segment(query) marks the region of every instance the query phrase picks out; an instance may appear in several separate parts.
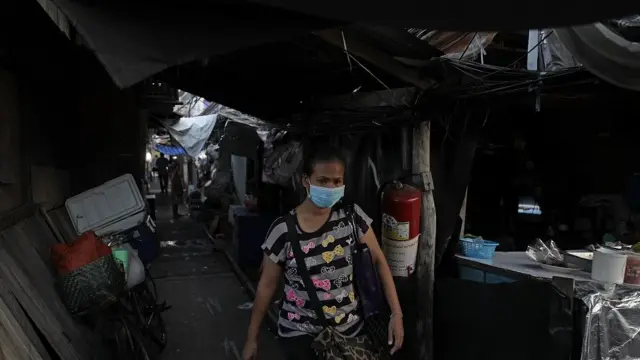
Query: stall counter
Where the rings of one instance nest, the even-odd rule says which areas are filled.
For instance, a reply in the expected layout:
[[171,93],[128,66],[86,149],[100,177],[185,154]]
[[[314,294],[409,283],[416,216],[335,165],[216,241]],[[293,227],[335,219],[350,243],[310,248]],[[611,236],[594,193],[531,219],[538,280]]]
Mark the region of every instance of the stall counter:
[[456,260],[458,264],[459,274],[461,279],[487,283],[501,283],[519,281],[517,280],[535,279],[549,281],[554,277],[561,277],[570,278],[581,281],[591,281],[590,274],[586,272],[577,270],[569,272],[559,272],[548,270],[537,264],[526,255],[525,252],[496,252],[494,258],[490,260],[470,258],[460,255],[456,255]]

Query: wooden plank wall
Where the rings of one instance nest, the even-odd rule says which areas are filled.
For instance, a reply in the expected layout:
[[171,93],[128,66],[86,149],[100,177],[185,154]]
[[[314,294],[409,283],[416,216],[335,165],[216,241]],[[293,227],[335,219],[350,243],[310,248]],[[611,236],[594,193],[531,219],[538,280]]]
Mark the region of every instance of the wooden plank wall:
[[[82,360],[93,359],[101,349],[96,349],[89,336],[92,332],[85,328],[70,316],[55,289],[55,271],[50,260],[51,247],[58,242],[42,214],[36,206],[27,206],[19,209],[8,216],[0,217],[0,276],[2,283],[42,334],[59,357],[64,360]],[[33,342],[34,329],[29,330],[23,318],[21,322],[23,333],[11,332],[17,343],[23,343],[25,338],[31,341],[32,346],[21,347],[21,351],[34,355],[30,349],[35,348],[40,356],[33,359],[48,359],[49,357],[43,346]],[[15,319],[16,306],[14,302],[12,314]],[[6,305],[6,298],[10,296],[2,296],[3,301]],[[2,313],[2,304],[0,304],[0,313]],[[6,330],[3,334],[9,334]]]
[[0,347],[0,359],[17,360],[24,359],[42,359],[42,358],[31,341],[27,337],[21,326],[19,324],[2,299],[0,299],[0,342],[4,345]]
[[22,359],[47,360],[51,359],[49,355],[26,315],[13,295],[6,286],[4,280],[0,279],[0,345],[0,359],[15,360]]

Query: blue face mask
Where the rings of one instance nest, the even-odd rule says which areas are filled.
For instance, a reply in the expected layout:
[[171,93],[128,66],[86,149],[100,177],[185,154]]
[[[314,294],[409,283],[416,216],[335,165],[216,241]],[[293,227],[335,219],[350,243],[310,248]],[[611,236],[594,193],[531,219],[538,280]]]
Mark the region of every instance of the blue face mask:
[[309,197],[316,206],[320,208],[331,208],[344,196],[345,186],[334,188],[329,188],[311,185],[310,186]]

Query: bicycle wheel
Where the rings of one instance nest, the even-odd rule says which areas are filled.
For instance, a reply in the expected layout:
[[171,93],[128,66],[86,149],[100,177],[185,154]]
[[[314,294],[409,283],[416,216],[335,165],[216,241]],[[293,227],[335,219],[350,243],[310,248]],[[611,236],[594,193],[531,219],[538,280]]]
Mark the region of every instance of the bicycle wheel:
[[134,327],[129,325],[125,319],[124,323],[130,350],[133,357],[130,359],[141,360],[151,360],[148,353],[144,343],[142,334]]
[[158,304],[156,298],[145,282],[132,289],[130,295],[131,302],[133,306],[133,310],[138,321],[142,325],[141,329],[146,338],[152,341],[161,353],[167,345],[167,336],[166,327],[163,319],[161,313],[166,310],[166,306],[162,304]]
[[150,358],[146,348],[142,340],[142,336],[138,330],[127,321],[125,317],[115,317],[110,320],[110,326],[108,329],[106,336],[106,340],[113,343],[116,352],[114,358],[120,360],[150,360]]
[[149,284],[155,298],[157,299],[158,296],[157,289],[154,279],[152,278],[148,268],[145,267],[145,278],[144,282]]

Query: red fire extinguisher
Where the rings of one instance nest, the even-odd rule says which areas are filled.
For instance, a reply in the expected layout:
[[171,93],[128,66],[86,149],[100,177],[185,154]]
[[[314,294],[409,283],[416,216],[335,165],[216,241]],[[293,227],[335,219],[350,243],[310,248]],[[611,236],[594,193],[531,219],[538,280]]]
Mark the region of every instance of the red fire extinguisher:
[[393,182],[384,188],[382,199],[382,240],[383,250],[394,276],[399,277],[407,277],[414,272],[418,247],[418,242],[420,230],[421,192],[415,187],[399,182]]

